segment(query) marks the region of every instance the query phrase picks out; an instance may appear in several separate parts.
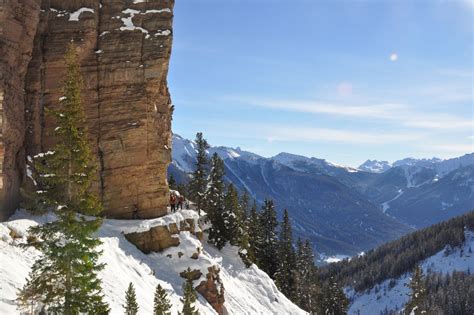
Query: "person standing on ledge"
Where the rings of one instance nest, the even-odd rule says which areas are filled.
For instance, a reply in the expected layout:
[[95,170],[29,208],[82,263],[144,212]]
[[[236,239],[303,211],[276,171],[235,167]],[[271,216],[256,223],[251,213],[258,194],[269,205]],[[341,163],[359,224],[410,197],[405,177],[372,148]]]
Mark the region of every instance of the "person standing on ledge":
[[175,194],[173,193],[171,193],[170,198],[170,205],[171,211],[172,213],[176,212],[176,207],[177,199]]

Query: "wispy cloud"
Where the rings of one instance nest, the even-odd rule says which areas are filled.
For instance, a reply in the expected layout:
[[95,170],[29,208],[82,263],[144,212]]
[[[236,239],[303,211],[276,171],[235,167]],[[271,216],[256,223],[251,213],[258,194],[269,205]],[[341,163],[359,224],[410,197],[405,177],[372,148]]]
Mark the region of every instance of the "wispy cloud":
[[237,97],[231,96],[224,99],[246,105],[273,109],[285,111],[318,114],[323,114],[335,116],[342,116],[358,118],[377,119],[389,121],[410,127],[424,129],[451,130],[462,130],[474,128],[474,122],[472,117],[460,117],[445,113],[433,113],[414,110],[412,106],[396,103],[387,103],[371,105],[350,105],[342,103],[324,102],[310,100],[276,99],[253,97]]
[[397,133],[382,132],[374,133],[364,132],[356,130],[333,128],[319,128],[305,127],[288,124],[255,123],[249,122],[226,121],[221,121],[209,123],[204,127],[210,131],[219,130],[219,134],[228,137],[233,137],[257,139],[264,140],[270,142],[333,142],[342,143],[363,144],[412,143],[416,143],[425,137],[425,133],[403,133],[405,132]]
[[474,144],[471,144],[454,143],[450,144],[439,144],[422,146],[424,147],[422,148],[428,151],[438,151],[446,153],[455,154],[461,154],[474,152]]

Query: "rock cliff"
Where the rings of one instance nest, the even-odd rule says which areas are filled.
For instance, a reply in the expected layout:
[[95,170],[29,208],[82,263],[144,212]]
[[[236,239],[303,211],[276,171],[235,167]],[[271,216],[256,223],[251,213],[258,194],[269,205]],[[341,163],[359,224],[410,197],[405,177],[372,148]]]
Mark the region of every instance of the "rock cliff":
[[0,50],[2,54],[0,67],[0,200],[3,207],[0,212],[0,219],[5,219],[18,204],[20,187],[31,186],[26,171],[27,157],[47,150],[55,141],[49,134],[54,126],[44,110],[58,106],[61,95],[61,81],[64,71],[63,56],[69,43],[73,41],[77,46],[84,82],[83,101],[88,122],[90,141],[95,154],[98,171],[94,187],[104,204],[104,216],[116,218],[131,218],[134,209],[138,209],[139,218],[157,217],[166,213],[168,194],[166,170],[170,160],[172,107],[167,85],[167,76],[172,40],[172,24],[174,0],[120,0],[114,1],[92,0],[2,0],[0,4]]

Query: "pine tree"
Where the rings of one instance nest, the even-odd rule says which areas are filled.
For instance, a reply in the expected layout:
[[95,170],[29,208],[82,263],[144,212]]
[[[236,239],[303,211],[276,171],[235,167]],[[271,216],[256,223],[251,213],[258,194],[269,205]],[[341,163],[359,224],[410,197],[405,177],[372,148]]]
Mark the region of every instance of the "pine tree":
[[244,191],[239,203],[240,211],[240,233],[238,241],[239,247],[239,255],[246,266],[246,267],[250,267],[255,261],[255,257],[250,244],[251,240],[250,233],[254,233],[249,231],[249,224],[248,220],[249,212],[249,207],[250,199],[248,195],[247,191]]
[[329,282],[323,287],[321,292],[322,296],[321,300],[320,307],[321,308],[319,313],[323,314],[334,315],[343,315],[347,314],[349,303],[349,301],[342,289],[338,284],[333,277],[330,277]]
[[238,246],[240,238],[242,234],[243,225],[242,218],[241,209],[239,203],[239,199],[238,194],[232,183],[227,186],[226,194],[224,198],[224,210],[223,214],[225,223],[225,236],[228,241],[233,245]]
[[171,190],[177,190],[177,184],[175,179],[173,175],[171,174],[169,177],[168,181],[168,185]]
[[186,280],[183,285],[183,295],[184,293],[183,299],[181,299],[182,304],[183,302],[183,307],[182,312],[178,313],[181,315],[198,315],[199,313],[195,308],[194,304],[197,298],[197,297],[193,284],[191,277],[189,277],[189,273],[191,273],[191,269],[189,267],[186,271],[187,275],[186,276]]
[[171,311],[171,304],[169,300],[168,296],[165,290],[158,284],[155,291],[154,300],[154,315],[169,315],[171,314],[170,309]]
[[426,290],[424,282],[424,277],[422,269],[417,265],[412,275],[411,282],[407,285],[411,290],[409,294],[410,299],[406,305],[405,304],[404,314],[412,314],[416,315],[421,314],[425,314],[428,312],[425,308],[426,294]]
[[273,201],[265,199],[262,211],[259,216],[260,229],[261,233],[259,233],[257,243],[260,246],[257,250],[257,259],[259,263],[259,267],[269,275],[273,279],[278,266],[278,239],[276,229],[278,224],[274,207]]
[[125,315],[136,315],[138,312],[139,307],[136,300],[136,295],[134,285],[130,283],[127,290],[126,289],[125,298],[125,305],[123,305],[123,307],[125,311]]
[[280,236],[278,248],[279,258],[279,264],[275,276],[276,284],[283,294],[291,300],[294,300],[295,296],[295,283],[296,263],[296,259],[293,244],[293,240],[291,224],[287,210],[285,209],[282,223],[281,224]]
[[246,222],[249,215],[250,207],[250,197],[246,189],[244,192],[241,197],[240,200],[240,205],[242,216],[243,223],[244,222]]
[[249,255],[253,258],[253,262],[254,262],[258,265],[260,265],[258,258],[260,253],[258,249],[263,247],[263,244],[258,243],[263,240],[263,235],[260,224],[259,214],[257,211],[257,206],[255,201],[254,201],[249,213],[246,224],[248,233]]
[[100,228],[101,220],[97,218],[92,219],[76,214],[98,215],[102,208],[96,196],[90,192],[89,188],[95,172],[92,161],[92,156],[88,141],[85,116],[82,106],[81,93],[82,81],[74,45],[72,43],[65,57],[67,69],[63,89],[64,96],[60,98],[61,104],[57,110],[47,110],[48,114],[52,115],[57,123],[54,133],[57,143],[50,151],[34,156],[34,176],[37,187],[33,203],[38,211],[47,211],[52,210],[57,217],[56,221],[29,229],[30,239],[36,240],[30,244],[36,247],[42,254],[33,265],[26,284],[19,293],[19,300],[42,304],[48,313],[76,314],[80,313],[108,313],[108,305],[104,302],[100,281],[96,275],[105,265],[97,263],[101,252],[95,249],[102,243],[92,235]]
[[224,162],[215,152],[211,160],[211,168],[209,178],[209,184],[204,197],[205,208],[208,214],[208,218],[211,223],[211,226],[209,230],[209,242],[214,245],[220,250],[225,244],[227,240],[226,233],[226,225],[224,215],[224,205],[225,191],[224,193],[225,185],[223,180],[224,174]]
[[309,240],[304,241],[303,243],[299,237],[297,241],[295,283],[295,296],[293,301],[299,306],[305,310],[312,313],[318,313],[325,314],[319,309],[320,303],[317,301],[320,299],[321,289],[316,278],[316,268],[314,264],[314,255],[312,246]]
[[197,155],[196,168],[193,173],[193,177],[190,182],[189,186],[190,190],[190,196],[196,204],[199,214],[203,206],[203,200],[204,194],[207,188],[208,182],[207,171],[208,173],[208,160],[206,151],[209,147],[208,143],[203,137],[202,133],[196,133],[195,145],[196,144]]

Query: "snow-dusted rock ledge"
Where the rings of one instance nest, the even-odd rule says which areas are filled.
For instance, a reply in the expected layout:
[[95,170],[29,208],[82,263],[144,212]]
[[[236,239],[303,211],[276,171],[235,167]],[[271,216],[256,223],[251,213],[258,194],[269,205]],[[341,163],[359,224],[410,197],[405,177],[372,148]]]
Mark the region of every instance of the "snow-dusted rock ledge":
[[106,224],[112,225],[112,227],[124,234],[128,241],[133,244],[144,253],[156,252],[160,252],[170,247],[180,245],[180,239],[177,234],[186,231],[195,235],[199,238],[203,235],[199,223],[199,216],[194,210],[182,210],[159,218],[147,220],[107,220]]

